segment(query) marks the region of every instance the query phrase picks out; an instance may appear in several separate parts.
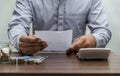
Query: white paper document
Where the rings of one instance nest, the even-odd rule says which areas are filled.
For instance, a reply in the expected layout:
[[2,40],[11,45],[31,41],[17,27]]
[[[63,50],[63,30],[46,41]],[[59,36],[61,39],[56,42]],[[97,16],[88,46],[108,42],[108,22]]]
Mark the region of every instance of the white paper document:
[[64,51],[69,48],[72,42],[72,30],[67,30],[65,31],[35,31],[35,33],[37,37],[42,39],[42,40],[47,42],[48,46],[46,49],[43,50],[53,51],[57,51],[55,50],[60,51]]

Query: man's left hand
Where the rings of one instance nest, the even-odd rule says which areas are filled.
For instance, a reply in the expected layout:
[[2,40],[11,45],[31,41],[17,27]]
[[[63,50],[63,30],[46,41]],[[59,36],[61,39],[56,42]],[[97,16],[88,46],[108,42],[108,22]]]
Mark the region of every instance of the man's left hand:
[[94,36],[92,35],[84,35],[80,37],[76,39],[75,39],[70,47],[66,52],[67,55],[70,55],[72,53],[76,54],[79,50],[81,48],[92,48],[96,47],[96,40]]

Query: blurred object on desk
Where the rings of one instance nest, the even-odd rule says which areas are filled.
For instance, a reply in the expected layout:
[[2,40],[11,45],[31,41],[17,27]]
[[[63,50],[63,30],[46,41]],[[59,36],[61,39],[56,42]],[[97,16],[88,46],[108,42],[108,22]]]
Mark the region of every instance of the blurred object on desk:
[[5,63],[9,63],[9,58],[11,54],[11,50],[9,46],[9,42],[0,42],[0,63],[7,64]]
[[79,59],[82,60],[107,60],[111,51],[111,49],[107,48],[81,48],[77,54]]

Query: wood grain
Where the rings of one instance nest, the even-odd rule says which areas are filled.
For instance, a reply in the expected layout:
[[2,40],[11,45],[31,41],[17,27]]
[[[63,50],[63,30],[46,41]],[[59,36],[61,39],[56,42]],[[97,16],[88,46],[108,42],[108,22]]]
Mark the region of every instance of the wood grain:
[[64,53],[41,53],[41,55],[49,56],[48,57],[48,59],[47,59],[43,62],[40,64],[22,64],[18,65],[12,64],[0,64],[0,75],[3,76],[1,75],[8,76],[34,76],[32,75],[39,76],[75,76],[73,75],[78,76],[102,76],[100,75],[105,76],[120,76],[120,58],[112,53],[111,54],[108,60],[109,61],[82,61],[78,60],[76,56],[74,55],[70,56],[66,56],[66,54]]

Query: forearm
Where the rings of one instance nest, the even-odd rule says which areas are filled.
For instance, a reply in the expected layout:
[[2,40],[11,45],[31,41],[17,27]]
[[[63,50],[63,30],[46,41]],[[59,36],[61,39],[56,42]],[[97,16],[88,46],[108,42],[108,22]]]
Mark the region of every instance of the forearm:
[[96,39],[96,47],[105,47],[111,38],[111,32],[108,26],[108,22],[106,14],[103,7],[102,0],[93,0],[93,3],[91,7],[90,12],[88,16],[88,27],[90,28],[91,32],[91,33]]
[[105,47],[107,45],[111,38],[111,33],[109,29],[102,28],[104,29],[100,29],[96,30],[96,32],[92,34],[95,38],[96,40],[96,47],[99,47],[97,48],[101,47]]
[[29,26],[32,21],[32,16],[29,5],[27,0],[16,0],[16,5],[11,19],[8,25],[8,36],[10,40],[11,44],[13,44],[14,47],[19,50],[18,44],[19,42],[19,38],[23,35],[29,35],[29,31],[30,27]]
[[[9,28],[8,29],[8,36],[12,45],[19,51],[19,45],[18,47],[19,39],[22,35],[26,35],[28,34],[24,32],[22,28],[20,31],[20,27],[16,26],[17,27]],[[10,26],[13,24],[9,25]]]

